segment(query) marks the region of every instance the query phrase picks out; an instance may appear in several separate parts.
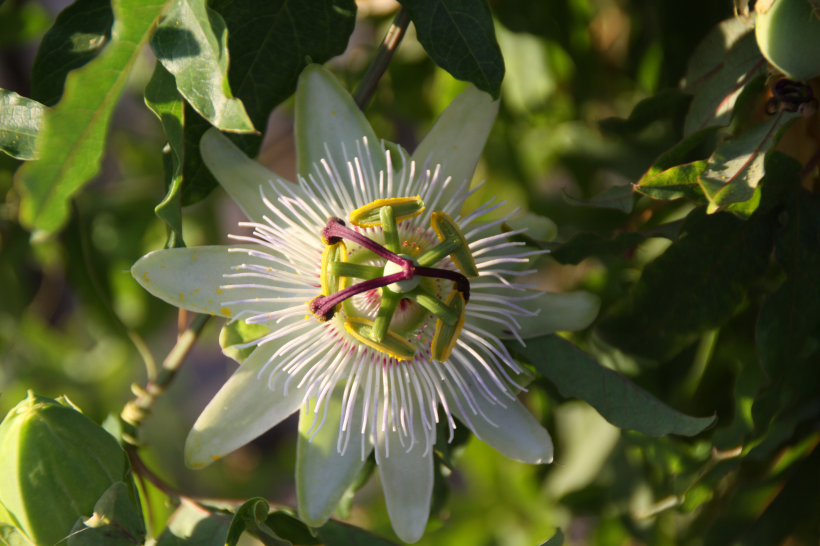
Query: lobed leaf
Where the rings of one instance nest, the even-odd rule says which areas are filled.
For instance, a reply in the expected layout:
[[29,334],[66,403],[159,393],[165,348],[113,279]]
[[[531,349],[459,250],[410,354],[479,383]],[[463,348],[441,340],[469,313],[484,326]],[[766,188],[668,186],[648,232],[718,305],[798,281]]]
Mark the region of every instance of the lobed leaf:
[[400,4],[407,10],[415,26],[418,40],[433,61],[457,79],[473,83],[477,88],[490,94],[494,99],[498,99],[505,70],[503,57],[496,39],[493,20],[487,0],[400,0]]
[[43,37],[33,64],[30,78],[32,98],[48,106],[56,104],[61,98],[68,73],[85,65],[96,57],[110,41],[114,15],[111,0],[76,0],[59,14],[53,25]]
[[752,124],[737,138],[721,144],[710,158],[707,166],[698,179],[700,185],[710,202],[710,213],[735,203],[741,203],[751,199],[758,184],[765,174],[764,161],[766,152],[776,145],[781,135],[802,114],[781,111],[769,120]]
[[573,206],[613,209],[626,213],[631,213],[634,204],[633,193],[634,189],[632,184],[622,186],[616,186],[609,189],[598,195],[586,200],[570,196],[563,190],[564,201]]
[[113,0],[112,5],[116,16],[111,40],[101,55],[81,68],[72,72],[66,79],[64,95],[59,104],[45,115],[45,126],[37,143],[36,152],[41,159],[22,166],[16,173],[15,180],[21,194],[20,222],[27,228],[49,234],[61,228],[68,216],[68,200],[99,171],[109,119],[122,91],[131,69],[164,4],[163,0]]
[[42,122],[46,107],[38,102],[21,96],[11,91],[0,89],[0,150],[17,159],[27,160],[36,159],[35,152],[36,140],[41,129]]
[[254,127],[246,112],[241,100],[233,97],[228,82],[228,72],[227,28],[221,16],[207,6],[205,0],[173,0],[165,16],[158,26],[151,40],[151,47],[157,58],[175,78],[178,91],[196,111],[220,130],[232,132],[255,132]]
[[754,33],[750,32],[739,38],[725,55],[724,62],[716,72],[703,82],[692,101],[684,126],[684,135],[688,137],[696,132],[709,127],[725,127],[730,123],[734,107],[745,86],[759,75],[764,74],[767,68],[767,63],[757,45]]
[[623,376],[608,368],[603,367],[591,357],[568,341],[555,334],[526,340],[528,345],[524,348],[510,342],[507,348],[523,355],[535,368],[541,374],[548,378],[564,396],[580,398],[590,404],[610,423],[620,428],[635,430],[651,436],[674,434],[693,436],[712,426],[716,420],[716,416],[701,418],[687,416],[667,406],[655,397],[634,384]]
[[641,277],[626,299],[614,307],[599,325],[600,334],[610,344],[639,356],[667,361],[705,332],[718,328],[730,318],[745,298],[747,285],[765,274],[773,241],[773,225],[768,215],[759,214],[745,222],[728,213],[706,214],[703,209],[695,209],[687,217],[681,229],[681,237],[653,262],[646,266]]

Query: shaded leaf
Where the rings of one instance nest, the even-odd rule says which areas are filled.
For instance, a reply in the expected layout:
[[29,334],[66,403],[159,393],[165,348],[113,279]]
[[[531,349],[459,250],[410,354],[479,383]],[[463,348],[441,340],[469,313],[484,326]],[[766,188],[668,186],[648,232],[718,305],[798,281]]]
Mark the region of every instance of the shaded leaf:
[[0,10],[0,51],[11,46],[22,45],[35,39],[48,29],[52,23],[52,18],[48,11],[38,2],[25,2],[18,0],[5,3],[1,2],[2,6]]
[[232,96],[228,82],[227,28],[221,15],[207,6],[204,0],[174,0],[163,19],[158,26],[151,40],[151,47],[157,58],[175,78],[179,92],[198,113],[219,129],[231,132],[255,132],[254,127],[246,112],[242,101]]
[[735,382],[733,397],[734,401],[734,413],[733,420],[729,426],[716,431],[712,439],[713,445],[719,450],[724,451],[743,445],[745,436],[754,430],[754,426],[751,409],[758,391],[765,382],[765,376],[761,367],[758,362],[745,363]]
[[726,52],[743,36],[752,32],[754,26],[749,20],[739,17],[733,17],[723,21],[710,31],[697,47],[689,59],[685,79],[685,90],[691,93],[697,92],[702,88],[706,81],[720,72],[725,63]]
[[726,54],[723,65],[704,82],[693,99],[684,124],[684,135],[689,136],[700,130],[713,126],[724,127],[730,123],[735,104],[745,85],[761,74],[765,73],[768,64],[758,48],[754,33],[750,32],[740,37]]
[[561,529],[557,527],[555,534],[548,540],[540,546],[563,546],[564,542],[564,535]]
[[752,198],[755,189],[765,173],[764,164],[765,153],[776,144],[782,134],[800,114],[781,111],[769,120],[752,124],[737,138],[726,142],[720,145],[709,160],[707,167],[700,176],[699,181],[704,192],[710,201],[710,212],[735,203],[741,203]]
[[685,163],[688,155],[709,136],[715,132],[718,128],[714,127],[699,131],[687,137],[667,151],[660,155],[646,173],[639,180],[638,185],[646,185],[651,179],[667,170]]
[[232,518],[231,514],[210,511],[187,500],[183,500],[181,504],[168,520],[168,526],[157,539],[157,546],[224,546]]
[[708,201],[698,181],[699,176],[707,168],[707,161],[697,161],[695,162],[673,167],[651,176],[644,177],[639,184],[634,187],[636,191],[653,199],[670,200],[685,198],[699,204],[706,204]]
[[186,151],[183,164],[182,206],[195,204],[208,196],[213,189],[217,187],[218,183],[209,170],[202,159],[199,146],[205,132],[212,127],[210,123],[197,113],[186,101],[184,107],[185,130],[184,135],[184,147]]
[[536,371],[549,379],[558,389],[563,396],[580,398],[590,404],[610,423],[620,428],[635,430],[651,436],[662,436],[667,434],[696,435],[712,425],[717,417],[696,418],[685,415],[667,406],[655,397],[632,383],[627,378],[608,368],[603,367],[591,357],[568,341],[555,334],[527,340],[527,346],[523,348],[513,342],[508,344],[509,349],[522,355],[535,367]]
[[400,0],[400,4],[407,10],[415,26],[418,40],[433,61],[457,79],[473,83],[477,88],[490,94],[494,99],[498,99],[505,70],[503,57],[496,39],[493,20],[487,0]]
[[613,308],[599,325],[599,331],[607,342],[621,349],[643,357],[664,360],[671,358],[705,332],[718,328],[732,316],[745,297],[748,284],[764,275],[773,241],[773,227],[769,216],[761,214],[744,222],[728,213],[719,213],[707,216],[703,209],[696,209],[687,216],[681,229],[680,239],[669,247],[660,257],[646,266],[638,283],[632,288],[628,297]]
[[348,487],[339,503],[337,507],[336,512],[341,518],[345,519],[349,518],[354,496],[357,491],[366,485],[376,469],[375,453],[371,452],[363,467],[359,472],[352,484]]
[[323,526],[317,530],[319,538],[326,546],[394,546],[394,543],[370,533],[358,527],[334,520],[330,520]]
[[242,320],[227,321],[220,332],[219,341],[223,354],[241,363],[256,349],[256,345],[239,349],[234,346],[245,344],[256,340],[271,332],[268,328],[259,324],[248,324]]
[[758,210],[768,210],[782,201],[783,194],[799,185],[799,173],[801,166],[795,159],[782,152],[771,151],[765,155],[764,164],[765,174],[754,189],[751,198],[746,201],[729,205],[726,210],[743,219],[748,218]]
[[265,522],[267,526],[274,530],[276,534],[296,545],[303,546],[312,546],[321,544],[321,541],[315,536],[315,532],[303,522],[293,515],[283,510],[277,510],[269,515]]
[[[307,58],[320,65],[345,51],[356,21],[356,5],[354,0],[321,0],[306,2],[295,0],[214,0],[210,7],[221,14],[228,27],[228,45],[231,57],[228,75],[234,96],[241,99],[251,120],[258,131],[264,132],[271,111],[295,92],[298,76],[308,63]],[[235,134],[230,137],[251,158],[258,155],[262,134]]]
[[[782,405],[784,385],[791,370],[804,358],[820,328],[820,285],[817,281],[820,276],[820,200],[813,194],[799,189],[789,198],[785,211],[779,218],[786,225],[777,232],[775,240],[775,258],[787,277],[777,291],[766,298],[759,314],[755,336],[759,358],[770,383],[764,392],[767,396],[757,399],[752,410],[756,426],[765,427]],[[796,170],[790,174],[799,185],[799,174]],[[792,160],[796,169],[798,164]]]
[[59,14],[52,27],[43,37],[33,64],[30,78],[32,98],[48,106],[56,104],[62,95],[65,81],[69,72],[83,66],[96,57],[110,40],[114,17],[111,0],[77,0]]
[[35,159],[35,150],[36,140],[42,125],[42,121],[46,107],[36,101],[21,96],[11,91],[0,89],[0,150],[17,159],[28,160]]
[[604,132],[621,135],[632,134],[639,132],[655,121],[672,118],[678,118],[688,107],[692,99],[690,94],[675,88],[671,88],[659,92],[639,102],[634,108],[627,119],[614,117],[601,120],[598,124]]
[[564,201],[571,205],[575,206],[599,208],[614,209],[626,213],[631,212],[633,207],[633,187],[631,184],[624,186],[615,186],[598,195],[586,200],[570,196],[563,190]]
[[123,482],[115,482],[100,498],[95,506],[93,515],[87,519],[78,521],[68,538],[66,542],[67,546],[130,546],[143,544],[146,534],[146,530],[139,502],[132,495],[131,489]]
[[181,193],[183,180],[182,175],[182,168],[184,160],[184,102],[177,89],[174,77],[157,60],[152,77],[145,89],[145,102],[154,113],[159,117],[168,141],[168,147],[163,152],[166,182],[166,196],[155,209],[155,213],[169,226],[169,236],[165,248],[185,247],[182,230]]
[[68,199],[98,173],[103,152],[108,122],[132,67],[163,5],[162,0],[114,0],[112,6],[117,15],[111,41],[100,56],[69,75],[66,80],[64,95],[60,103],[45,115],[46,124],[37,144],[38,161],[24,164],[16,173],[15,180],[21,194],[20,221],[26,228],[47,234],[58,230],[66,221],[68,214]]
[[274,531],[265,523],[270,511],[269,503],[264,499],[257,497],[248,500],[237,508],[229,528],[225,542],[225,546],[236,546],[242,534],[247,531],[252,534],[267,546],[291,546],[291,542],[278,537]]

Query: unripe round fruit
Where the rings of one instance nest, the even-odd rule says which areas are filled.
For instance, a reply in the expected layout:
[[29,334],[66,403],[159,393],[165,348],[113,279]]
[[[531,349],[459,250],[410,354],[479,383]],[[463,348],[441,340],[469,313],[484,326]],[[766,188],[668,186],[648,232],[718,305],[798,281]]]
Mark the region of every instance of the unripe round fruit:
[[10,523],[29,538],[32,544],[52,546],[68,535],[79,518],[91,516],[97,501],[113,483],[124,480],[129,468],[127,455],[112,436],[63,399],[54,400],[29,393],[28,397],[11,410],[0,425],[0,502]]
[[791,79],[797,81],[806,81],[820,75],[820,3],[816,0],[774,0],[766,11],[762,11],[769,2],[757,2],[756,37],[761,51],[768,61]]

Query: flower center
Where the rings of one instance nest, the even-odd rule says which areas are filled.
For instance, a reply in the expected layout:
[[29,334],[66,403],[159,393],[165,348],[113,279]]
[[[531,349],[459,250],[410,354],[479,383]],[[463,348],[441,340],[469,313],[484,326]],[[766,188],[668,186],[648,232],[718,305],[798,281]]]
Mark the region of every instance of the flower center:
[[[463,327],[466,305],[470,295],[469,278],[479,275],[467,242],[456,223],[441,211],[431,215],[431,227],[440,242],[431,248],[414,246],[420,253],[416,258],[406,253],[398,253],[410,244],[400,245],[398,223],[423,213],[425,206],[419,196],[377,200],[352,212],[349,219],[355,226],[363,228],[381,227],[384,240],[383,245],[349,227],[340,218],[329,218],[321,234],[326,244],[321,263],[322,294],[310,301],[309,309],[322,322],[329,320],[344,306],[348,317],[345,323],[346,331],[363,343],[399,360],[412,360],[417,350],[405,337],[410,326],[415,328],[428,312],[436,317],[436,327],[431,346],[432,357],[440,361],[447,360]],[[374,320],[355,316],[349,304],[355,299],[365,298],[367,304],[379,303]],[[459,270],[432,267],[448,256]],[[349,261],[346,243],[353,247],[358,259]],[[445,285],[452,281],[452,289],[444,302]],[[352,285],[354,278],[364,280]]]

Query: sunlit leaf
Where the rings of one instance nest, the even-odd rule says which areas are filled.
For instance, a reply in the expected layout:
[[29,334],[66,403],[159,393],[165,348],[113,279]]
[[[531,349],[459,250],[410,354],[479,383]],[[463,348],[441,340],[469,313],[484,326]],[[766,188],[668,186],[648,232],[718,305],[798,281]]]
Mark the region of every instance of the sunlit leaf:
[[494,99],[498,99],[505,71],[504,60],[496,39],[493,21],[487,0],[400,0],[401,5],[407,10],[415,26],[418,39],[432,60],[457,79],[473,83],[477,88],[490,94]]
[[267,546],[292,546],[290,541],[281,539],[266,523],[271,508],[265,499],[257,497],[245,501],[241,506],[237,508],[229,528],[225,542],[225,546],[236,546],[242,534],[247,531],[253,535]]
[[632,211],[634,201],[633,196],[633,185],[629,185],[612,187],[600,194],[588,199],[582,199],[570,196],[564,190],[563,195],[565,202],[574,206],[613,209],[628,213]]
[[0,545],[5,546],[29,546],[32,544],[27,540],[12,526],[0,523]]
[[766,215],[758,215],[745,222],[725,212],[706,216],[704,209],[695,209],[687,217],[681,229],[681,238],[644,269],[640,279],[626,299],[617,304],[599,324],[599,331],[606,341],[622,350],[644,357],[665,360],[675,355],[705,332],[719,327],[732,316],[745,297],[747,285],[765,273],[773,241],[773,221]]
[[767,121],[755,123],[744,131],[738,138],[728,141],[720,145],[709,160],[706,168],[699,177],[700,185],[711,202],[710,212],[735,203],[741,203],[751,199],[755,189],[765,173],[764,160],[766,152],[776,144],[782,134],[800,114],[781,111]]
[[157,539],[157,546],[224,546],[225,544],[232,518],[232,514],[208,510],[185,499],[168,520],[168,526]]
[[728,125],[732,118],[733,108],[745,85],[761,74],[765,73],[768,64],[758,48],[754,33],[749,32],[737,40],[726,54],[722,65],[703,84],[698,90],[692,102],[685,122],[684,131],[685,136],[689,136],[698,131],[713,126],[722,127]]
[[78,521],[66,542],[67,546],[130,546],[143,543],[146,533],[146,529],[138,499],[133,498],[136,493],[123,482],[116,482],[102,495],[94,507],[93,515],[87,519]]
[[538,371],[552,382],[564,396],[580,398],[590,404],[610,423],[621,428],[635,430],[651,436],[662,436],[668,434],[695,435],[709,427],[715,422],[715,417],[696,418],[685,415],[671,408],[618,373],[604,367],[571,343],[555,335],[529,339],[525,348],[513,343],[507,344],[510,349],[524,356]]
[[31,72],[31,97],[48,106],[56,104],[62,95],[65,81],[69,72],[83,66],[96,57],[110,40],[114,16],[111,0],[77,0],[59,14],[53,25],[42,39]]
[[685,90],[692,93],[698,92],[709,79],[717,75],[724,67],[726,54],[737,41],[746,34],[752,33],[753,26],[750,20],[739,17],[733,17],[721,22],[710,31],[697,47],[689,59],[685,79]]
[[173,0],[165,16],[158,26],[151,40],[151,47],[157,58],[175,78],[179,92],[198,113],[219,129],[232,132],[254,132],[254,127],[246,112],[242,101],[232,96],[228,81],[227,27],[221,16],[207,6],[205,0]]
[[706,204],[708,201],[698,181],[700,175],[707,168],[707,161],[698,161],[673,167],[650,176],[645,176],[635,188],[636,191],[654,199],[669,200],[684,198],[699,204]]
[[63,98],[45,117],[45,125],[37,144],[38,161],[25,164],[16,174],[15,181],[22,196],[20,214],[21,223],[29,229],[49,234],[61,228],[68,216],[68,199],[99,172],[109,120],[133,65],[163,5],[161,0],[114,0],[113,7],[116,17],[111,40],[101,55],[81,68],[72,72],[67,78]]
[[38,102],[21,96],[11,91],[0,89],[0,150],[17,159],[30,160],[35,158],[35,150],[36,140],[42,126],[42,121],[46,108]]
[[563,546],[564,542],[564,535],[561,529],[557,527],[555,534],[548,540],[540,546]]
[[259,324],[247,324],[244,320],[227,321],[220,332],[219,341],[223,354],[241,363],[256,349],[255,345],[250,347],[238,348],[235,346],[246,344],[262,337],[271,331],[267,328]]

